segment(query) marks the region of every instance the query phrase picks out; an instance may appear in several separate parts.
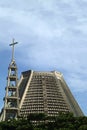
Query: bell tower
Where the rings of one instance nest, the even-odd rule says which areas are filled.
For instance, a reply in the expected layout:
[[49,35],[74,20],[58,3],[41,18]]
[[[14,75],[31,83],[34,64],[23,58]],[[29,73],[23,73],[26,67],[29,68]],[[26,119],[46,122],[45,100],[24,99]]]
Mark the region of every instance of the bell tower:
[[12,44],[9,45],[12,46],[12,56],[11,63],[9,65],[8,69],[7,84],[5,90],[6,90],[6,94],[4,100],[4,113],[3,120],[7,120],[17,118],[17,117],[19,113],[19,96],[18,87],[17,83],[18,85],[18,80],[17,67],[16,63],[14,59],[14,46],[19,43],[14,41],[16,40],[13,39]]

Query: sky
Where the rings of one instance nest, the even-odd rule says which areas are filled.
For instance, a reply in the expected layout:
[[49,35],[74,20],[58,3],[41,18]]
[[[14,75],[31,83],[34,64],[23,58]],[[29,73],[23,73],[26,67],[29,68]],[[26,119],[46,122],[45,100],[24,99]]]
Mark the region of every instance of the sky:
[[55,70],[60,72],[62,73],[64,78],[72,93],[82,110],[85,115],[87,115],[87,59],[86,61],[87,53],[87,0],[0,0],[0,111],[4,104],[3,102],[3,98],[5,95],[5,88],[7,84],[7,80],[6,79],[8,75],[8,67],[11,60],[12,52],[12,48],[8,45],[12,43],[12,41],[13,37],[17,43],[18,41],[18,43],[15,47],[15,59],[18,69],[18,76],[20,80],[20,78],[21,72],[32,69],[32,70],[39,71],[51,71]]

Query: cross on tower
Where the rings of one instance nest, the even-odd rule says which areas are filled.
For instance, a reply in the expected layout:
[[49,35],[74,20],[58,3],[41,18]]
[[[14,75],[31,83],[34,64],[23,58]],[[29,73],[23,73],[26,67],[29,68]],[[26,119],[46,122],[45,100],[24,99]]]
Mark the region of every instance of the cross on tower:
[[16,40],[13,39],[12,42],[13,43],[8,45],[12,46],[12,61],[14,61],[14,45],[19,43],[14,41]]

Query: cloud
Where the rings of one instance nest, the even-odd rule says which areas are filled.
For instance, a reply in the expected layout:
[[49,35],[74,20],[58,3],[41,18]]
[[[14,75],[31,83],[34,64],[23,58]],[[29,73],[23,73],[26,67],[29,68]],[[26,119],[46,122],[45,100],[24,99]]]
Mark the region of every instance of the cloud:
[[[4,22],[3,22],[6,26],[6,23],[8,23],[6,27],[7,27],[8,33],[17,35],[15,33],[15,32],[19,34],[19,31],[21,34],[19,35],[24,35],[24,36],[28,34],[30,35],[34,34],[33,35],[35,39],[35,36],[40,38],[42,39],[46,38],[46,40],[49,39],[59,38],[71,36],[71,39],[74,34],[75,31],[77,33],[81,32],[81,27],[79,28],[79,26],[83,26],[81,25],[78,26],[78,18],[81,19],[83,18],[81,8],[80,10],[80,6],[78,7],[76,2],[74,0],[73,2],[63,1],[60,2],[55,0],[55,3],[53,0],[49,1],[44,1],[38,0],[37,4],[35,1],[31,2],[28,2],[27,0],[26,4],[23,0],[21,3],[21,5],[19,4],[20,2],[17,3],[17,0],[15,5],[14,1],[12,5],[11,1],[6,4],[3,2],[4,3],[0,10],[0,15]],[[64,12],[67,10],[69,12]],[[81,16],[81,18],[78,17]],[[73,25],[73,26],[70,25],[74,24]],[[17,7],[16,4],[18,5]],[[62,8],[63,5],[63,10]],[[14,29],[14,34],[13,32]],[[85,26],[83,27],[85,28]],[[8,28],[9,26],[9,30]],[[28,36],[27,37],[28,39]]]

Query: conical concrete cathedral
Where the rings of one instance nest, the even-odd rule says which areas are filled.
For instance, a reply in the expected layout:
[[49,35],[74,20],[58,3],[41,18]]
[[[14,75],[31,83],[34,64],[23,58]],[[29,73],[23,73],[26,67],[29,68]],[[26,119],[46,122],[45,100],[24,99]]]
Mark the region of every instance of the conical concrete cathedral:
[[64,79],[62,74],[59,72],[54,71],[50,72],[38,72],[30,70],[22,73],[21,78],[18,85],[19,89],[20,103],[19,107],[20,109],[20,116],[25,117],[26,117],[31,113],[44,113],[48,115],[49,116],[54,116],[58,115],[59,112],[68,113],[66,112],[71,112],[75,115],[73,116],[83,116],[83,113],[80,108],[73,96],[68,87]]

